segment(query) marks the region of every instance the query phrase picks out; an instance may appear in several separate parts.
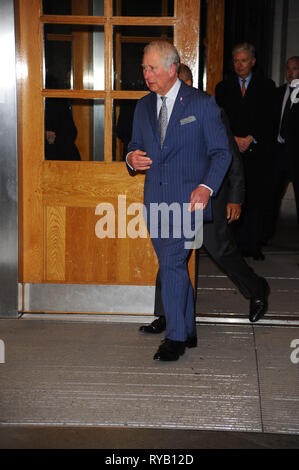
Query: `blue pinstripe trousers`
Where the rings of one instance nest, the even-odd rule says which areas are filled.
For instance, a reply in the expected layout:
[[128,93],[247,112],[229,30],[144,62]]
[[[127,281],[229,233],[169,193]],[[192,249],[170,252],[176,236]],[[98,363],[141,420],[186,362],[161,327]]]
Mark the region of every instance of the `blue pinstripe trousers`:
[[179,239],[169,238],[165,239],[157,238],[153,238],[152,242],[159,261],[159,265],[162,288],[162,297],[166,319],[166,330],[165,337],[175,341],[186,341],[187,337],[192,336],[196,336],[196,332],[193,289],[188,270],[188,257],[190,250],[184,248],[185,239]]

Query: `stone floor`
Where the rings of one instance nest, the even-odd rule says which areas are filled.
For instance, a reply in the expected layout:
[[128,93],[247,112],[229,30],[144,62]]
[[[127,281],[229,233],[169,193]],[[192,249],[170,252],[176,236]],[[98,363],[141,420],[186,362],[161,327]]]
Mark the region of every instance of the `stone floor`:
[[0,337],[5,347],[5,362],[0,365],[0,448],[68,448],[133,449],[268,448],[299,448],[299,271],[299,251],[295,235],[288,246],[280,239],[266,247],[266,261],[249,262],[257,272],[267,278],[271,288],[268,314],[255,325],[248,323],[248,303],[208,257],[202,256],[200,262],[197,308],[198,347],[190,350],[175,363],[159,363],[152,359],[162,336],[141,335],[137,329],[142,322],[151,321],[150,317],[120,317],[56,315],[25,316],[17,320],[0,319]]
[[99,321],[22,319],[20,320],[0,320],[1,337],[5,344],[5,363],[1,364],[0,389],[0,423],[12,433],[29,425],[31,436],[33,427],[54,428],[115,428],[120,430],[141,429],[200,431],[226,431],[242,433],[279,434],[299,435],[299,365],[295,360],[299,356],[291,346],[296,338],[299,346],[299,328],[280,326],[212,324],[198,325],[199,346],[189,351],[176,363],[156,363],[152,358],[160,339],[156,337],[138,334],[138,323],[110,323]]

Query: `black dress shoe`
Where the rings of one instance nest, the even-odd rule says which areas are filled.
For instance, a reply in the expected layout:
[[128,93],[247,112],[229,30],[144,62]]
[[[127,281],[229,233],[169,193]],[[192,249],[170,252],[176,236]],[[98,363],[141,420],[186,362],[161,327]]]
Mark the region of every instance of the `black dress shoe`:
[[166,321],[164,316],[160,316],[149,325],[143,325],[138,329],[142,332],[154,334],[158,334],[163,332],[166,328]]
[[185,342],[175,341],[166,338],[162,343],[153,358],[154,360],[165,361],[174,361],[178,360],[180,356],[184,354],[185,350]]
[[266,313],[268,306],[268,298],[270,291],[269,285],[265,279],[263,279],[263,291],[262,295],[258,298],[252,298],[250,301],[250,309],[249,318],[250,322],[256,322]]
[[194,348],[197,347],[197,336],[191,336],[187,338],[186,343],[185,342],[186,347],[190,348]]

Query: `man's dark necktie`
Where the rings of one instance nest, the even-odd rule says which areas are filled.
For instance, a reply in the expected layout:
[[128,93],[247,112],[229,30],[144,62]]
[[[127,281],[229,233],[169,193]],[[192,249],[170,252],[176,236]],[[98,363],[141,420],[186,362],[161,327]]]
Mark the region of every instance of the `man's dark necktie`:
[[159,114],[159,127],[160,139],[160,143],[161,149],[162,149],[166,133],[167,125],[167,114],[166,99],[168,99],[164,96],[165,97],[161,97],[162,103],[162,105]]
[[286,138],[286,134],[287,126],[288,119],[291,108],[291,95],[293,90],[294,89],[290,88],[290,93],[287,101],[285,106],[281,122],[280,131],[280,136],[284,139]]

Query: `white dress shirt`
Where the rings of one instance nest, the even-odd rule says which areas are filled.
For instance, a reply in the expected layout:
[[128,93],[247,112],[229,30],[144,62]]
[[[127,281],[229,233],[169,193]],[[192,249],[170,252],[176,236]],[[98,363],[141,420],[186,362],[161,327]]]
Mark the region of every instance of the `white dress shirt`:
[[[171,115],[177,96],[179,90],[181,85],[181,82],[178,78],[175,83],[165,96],[167,99],[166,98],[167,116],[167,121],[169,122]],[[159,118],[159,115],[162,104],[162,100],[161,99],[162,95],[157,94],[157,118]]]

